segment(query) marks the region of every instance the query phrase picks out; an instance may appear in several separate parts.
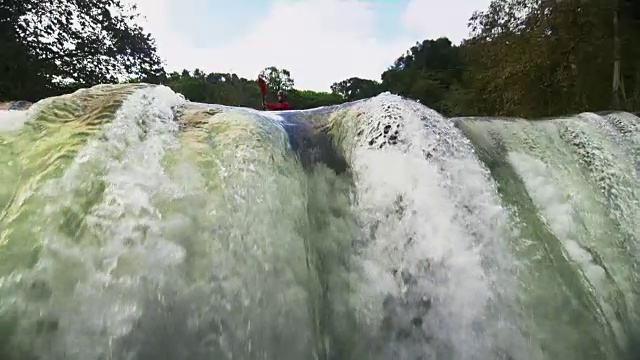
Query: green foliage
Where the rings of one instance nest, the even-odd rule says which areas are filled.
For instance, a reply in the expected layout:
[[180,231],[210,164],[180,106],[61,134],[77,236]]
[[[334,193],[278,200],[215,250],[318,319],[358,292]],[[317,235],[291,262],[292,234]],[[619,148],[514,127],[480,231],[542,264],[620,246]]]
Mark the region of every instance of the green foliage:
[[[262,109],[262,96],[259,91],[257,80],[250,80],[239,77],[235,74],[215,73],[206,74],[197,68],[193,73],[185,70],[180,73],[170,73],[167,78],[162,81],[163,84],[182,94],[191,101]],[[293,109],[305,109],[336,104],[344,101],[339,95],[328,93],[293,89],[289,87],[286,96]],[[267,101],[276,102],[274,87],[268,86]],[[294,84],[290,73],[286,72],[287,83]],[[131,79],[131,81],[140,81],[140,79]]]
[[[381,75],[382,84],[373,92],[375,81],[352,78],[334,84],[331,90],[349,100],[370,96],[375,92],[388,91],[414,99],[446,115],[505,115],[530,117],[619,108],[635,111],[640,107],[640,55],[640,4],[629,0],[576,0],[554,1],[532,0],[493,0],[486,11],[473,14],[469,23],[474,36],[455,47],[448,39],[426,40],[417,44],[397,59],[393,65]],[[617,88],[610,85],[617,79],[614,65],[616,61],[621,69]],[[614,27],[614,13],[619,23]]]
[[358,100],[373,97],[382,92],[382,87],[380,83],[376,81],[367,79],[362,79],[357,77],[354,77],[335,83],[331,86],[332,93],[339,95],[345,100],[350,101]]
[[301,90],[293,89],[287,93],[287,99],[293,109],[306,109],[339,104],[344,102],[344,98],[337,94],[323,92],[319,92],[307,90]]
[[[274,102],[277,90],[284,90],[293,109],[303,109],[368,98],[387,91],[414,99],[446,115],[505,115],[531,117],[619,108],[635,112],[640,109],[640,2],[631,0],[493,0],[485,11],[474,13],[469,22],[473,36],[454,46],[447,38],[423,41],[412,47],[381,74],[380,81],[353,77],[334,83],[330,93],[294,89],[295,82],[289,70],[271,66],[260,72],[268,82],[268,101]],[[192,101],[261,108],[262,98],[255,80],[240,78],[236,74],[214,73],[206,74],[200,70],[165,73],[157,56],[154,42],[135,22],[137,15],[118,0],[2,0],[0,8],[0,99],[35,100],[85,87],[119,80],[166,84]]]
[[236,74],[216,73],[206,74],[197,68],[192,75],[189,71],[185,70],[180,73],[175,72],[168,75],[167,79],[163,83],[173,89],[173,90],[182,94],[189,100],[197,102],[222,104],[232,106],[255,107],[261,106],[261,95],[258,89],[257,82],[238,77]]
[[132,8],[125,7],[120,0],[66,0],[52,1],[30,0],[3,0],[0,6],[0,48],[2,52],[0,59],[0,99],[13,98],[31,100],[66,92],[79,87],[103,83],[117,82],[122,76],[131,75],[142,77],[157,78],[162,74],[161,61],[157,56],[154,40],[133,22],[137,16]]
[[452,44],[446,37],[435,40],[426,40],[413,46],[407,53],[396,60],[392,67],[382,74],[382,87],[391,92],[415,99],[439,112],[450,114],[455,106],[450,103],[452,94],[462,81],[463,73],[463,65],[460,54],[460,49]]
[[[637,108],[640,89],[640,64],[638,60],[638,19],[634,20],[631,2],[600,0],[583,1],[579,0],[554,1],[522,0],[494,0],[487,11],[477,13],[470,19],[474,36],[465,42],[467,85],[476,94],[474,107],[482,113],[529,116],[542,116],[573,112],[605,110],[619,106],[631,110]],[[622,101],[617,104],[611,104],[615,60],[614,39],[619,35],[622,45]],[[620,16],[620,27],[618,33],[614,33],[613,19],[616,10]],[[624,92],[624,86],[635,91]]]
[[287,91],[293,89],[294,85],[294,81],[291,77],[291,73],[285,69],[279,69],[275,66],[271,66],[264,69],[260,72],[260,76],[262,76],[267,82],[267,87],[269,91],[276,93],[280,90]]

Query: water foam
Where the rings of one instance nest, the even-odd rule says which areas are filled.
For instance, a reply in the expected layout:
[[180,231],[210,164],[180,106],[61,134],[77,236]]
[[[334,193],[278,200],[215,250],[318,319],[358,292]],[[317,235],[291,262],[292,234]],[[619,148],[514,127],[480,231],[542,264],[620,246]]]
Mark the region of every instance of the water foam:
[[[18,300],[24,311],[21,320],[25,327],[39,323],[30,316],[42,316],[50,321],[51,327],[64,330],[34,336],[35,346],[43,356],[57,358],[96,359],[108,353],[111,339],[127,334],[140,314],[139,304],[144,284],[136,269],[145,268],[145,276],[152,281],[162,281],[162,274],[181,260],[184,252],[176,245],[163,241],[157,232],[163,220],[150,199],[158,194],[178,191],[172,181],[164,174],[161,163],[164,152],[176,146],[175,135],[178,129],[173,120],[172,107],[185,103],[184,99],[163,86],[136,91],[124,102],[111,123],[105,125],[100,138],[92,141],[79,153],[62,177],[49,181],[42,190],[48,202],[37,225],[42,235],[39,261],[30,273],[23,276],[22,282],[31,286],[25,296],[39,288],[44,297],[38,301]],[[83,218],[88,208],[93,210]]]
[[[407,338],[388,348],[385,356],[402,359],[412,359],[416,356],[450,357],[469,359],[494,358],[517,351],[518,335],[511,330],[508,309],[504,307],[497,313],[492,313],[491,308],[502,302],[502,297],[510,297],[508,267],[510,260],[505,249],[507,232],[506,214],[500,205],[496,191],[488,173],[477,160],[469,143],[448,120],[433,111],[388,95],[373,99],[360,108],[366,114],[359,119],[355,133],[360,133],[353,144],[352,163],[356,177],[358,207],[365,227],[370,229],[372,237],[362,251],[362,258],[372,277],[364,292],[368,296],[375,293],[377,300],[372,311],[382,314],[393,310],[382,308],[396,300],[401,314],[395,321],[396,331],[408,331]],[[396,274],[393,280],[390,275],[380,278],[381,274]],[[398,138],[389,140],[396,133]],[[375,129],[382,135],[377,137]]]
[[28,119],[28,115],[26,111],[12,110],[0,110],[0,131],[11,131],[19,129]]
[[[540,123],[488,121],[474,130],[488,144],[472,145],[449,120],[420,105],[389,94],[333,108],[279,114],[224,107],[205,112],[164,87],[148,87],[129,95],[111,122],[103,125],[98,137],[84,146],[67,167],[43,188],[37,173],[19,196],[33,190],[42,207],[25,212],[42,249],[34,267],[0,279],[0,331],[16,319],[12,348],[30,350],[42,359],[218,359],[249,358],[294,360],[315,358],[374,359],[521,359],[616,354],[608,333],[612,329],[619,341],[630,333],[627,306],[633,304],[627,250],[633,252],[634,218],[633,161],[615,159],[634,147],[632,119],[624,118],[611,126],[584,118]],[[286,131],[290,123],[306,119],[316,125],[333,116],[335,129],[328,131],[351,167],[340,175],[322,164],[300,165]],[[189,123],[179,109],[184,106],[204,116]],[[11,232],[25,225],[8,221]],[[31,109],[49,106],[45,100]],[[0,343],[0,355],[8,348]]]

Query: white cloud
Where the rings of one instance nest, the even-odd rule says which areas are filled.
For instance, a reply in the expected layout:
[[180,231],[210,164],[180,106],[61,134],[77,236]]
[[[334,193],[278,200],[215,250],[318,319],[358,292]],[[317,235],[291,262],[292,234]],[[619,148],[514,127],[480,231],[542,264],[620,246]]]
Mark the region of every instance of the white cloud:
[[169,27],[169,2],[178,0],[129,0],[138,3],[140,12],[148,19],[142,23],[146,30],[152,33],[157,42],[160,56],[165,59],[169,70],[193,69],[199,68],[205,71],[234,72],[243,77],[254,78],[263,67],[273,65],[290,70],[296,82],[296,87],[317,90],[328,90],[332,83],[352,76],[379,79],[380,73],[416,41],[409,39],[383,43],[375,38],[374,10],[366,3],[355,0],[311,0],[295,2],[274,1],[262,19],[254,22],[253,29],[247,34],[220,47],[200,48],[193,46],[185,35]]
[[[301,0],[294,2],[282,0],[273,0],[268,11],[259,21],[249,19],[238,27],[251,26],[251,30],[244,35],[216,47],[197,47],[186,32],[175,27],[176,20],[171,10],[172,5],[188,6],[202,3],[197,0],[127,0],[139,4],[139,11],[147,18],[142,24],[156,39],[160,56],[165,59],[169,71],[198,68],[207,72],[233,72],[243,77],[254,78],[262,68],[272,65],[290,70],[298,88],[327,91],[332,83],[354,76],[373,79],[379,79],[381,73],[418,40],[453,34],[453,41],[466,26],[466,20],[474,9],[488,0],[449,0],[444,4],[430,0],[411,0],[402,19],[403,23],[415,32],[418,38],[408,37],[391,41],[382,41],[374,36],[376,31],[375,14],[372,6],[361,0]],[[216,24],[202,26],[214,33]],[[191,19],[179,19],[186,22]]]
[[410,0],[402,17],[403,22],[407,26],[423,39],[434,39],[445,36],[449,38],[454,44],[458,44],[469,35],[468,21],[474,11],[487,9],[491,0]]

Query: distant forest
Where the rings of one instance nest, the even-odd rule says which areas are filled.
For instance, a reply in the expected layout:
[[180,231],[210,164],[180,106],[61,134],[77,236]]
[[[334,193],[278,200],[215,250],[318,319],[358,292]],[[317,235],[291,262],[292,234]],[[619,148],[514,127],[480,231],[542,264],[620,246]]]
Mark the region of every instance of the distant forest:
[[[401,56],[377,79],[350,78],[333,84],[329,93],[295,89],[294,76],[285,69],[270,66],[263,71],[270,81],[271,95],[279,88],[287,90],[289,101],[294,108],[303,109],[366,98],[387,91],[416,100],[448,116],[471,115],[535,117],[614,109],[640,111],[640,1],[622,0],[573,0],[559,1],[537,0],[493,0],[487,10],[474,13],[469,20],[472,36],[456,47],[446,38],[427,40],[418,43]],[[235,74],[217,73],[207,74],[199,70],[166,73],[157,52],[154,39],[136,24],[135,8],[126,7],[120,0],[63,0],[52,2],[37,0],[3,0],[0,9],[0,100],[37,100],[101,83],[144,82],[167,85],[192,101],[261,108],[261,98],[255,79],[244,79]]]

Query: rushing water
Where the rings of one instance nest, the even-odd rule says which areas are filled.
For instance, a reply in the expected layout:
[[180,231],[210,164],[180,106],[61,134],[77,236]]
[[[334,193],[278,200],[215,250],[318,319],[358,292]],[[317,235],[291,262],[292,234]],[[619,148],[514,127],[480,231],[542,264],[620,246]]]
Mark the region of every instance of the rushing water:
[[637,355],[640,332],[640,288],[638,266],[640,259],[640,119],[628,113],[586,114],[545,121],[470,118],[448,119],[420,104],[388,94],[335,107],[278,113],[192,103],[165,87],[138,85],[102,86],[39,102],[26,111],[0,111],[0,359],[85,360],[122,359],[262,359],[285,360],[316,359],[630,359]]

